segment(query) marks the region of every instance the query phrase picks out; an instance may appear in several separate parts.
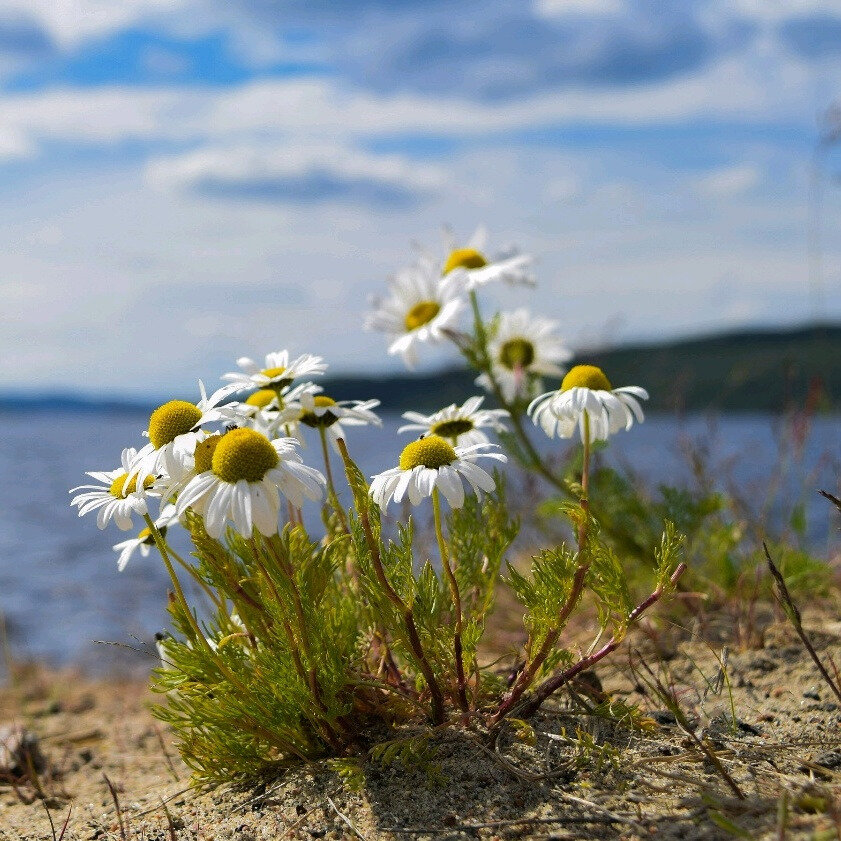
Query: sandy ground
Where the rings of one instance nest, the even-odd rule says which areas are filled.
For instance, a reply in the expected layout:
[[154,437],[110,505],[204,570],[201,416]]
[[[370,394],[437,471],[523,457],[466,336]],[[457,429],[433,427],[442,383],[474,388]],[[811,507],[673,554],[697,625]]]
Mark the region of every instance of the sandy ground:
[[[495,746],[477,733],[444,732],[432,740],[426,766],[381,765],[368,757],[354,774],[327,761],[301,767],[255,790],[196,792],[166,730],[151,717],[146,707],[151,697],[142,682],[88,681],[78,675],[19,668],[15,685],[0,690],[0,726],[22,725],[36,737],[45,763],[37,781],[45,797],[39,797],[31,778],[0,786],[0,841],[52,840],[48,809],[58,838],[69,813],[64,841],[99,839],[166,841],[350,838],[376,839],[517,838],[596,839],[841,838],[841,706],[787,625],[769,627],[763,649],[728,653],[727,680],[716,685],[721,649],[685,640],[660,653],[694,733],[717,759],[731,784],[655,695],[631,676],[628,643],[598,675],[613,701],[639,706],[648,719],[647,730],[634,732],[564,701],[532,720],[533,731],[505,728]],[[808,624],[819,650],[841,662],[841,623],[813,616]],[[632,643],[642,645],[646,635],[637,633]],[[739,724],[732,727],[731,698]],[[644,657],[657,669],[650,650]]]

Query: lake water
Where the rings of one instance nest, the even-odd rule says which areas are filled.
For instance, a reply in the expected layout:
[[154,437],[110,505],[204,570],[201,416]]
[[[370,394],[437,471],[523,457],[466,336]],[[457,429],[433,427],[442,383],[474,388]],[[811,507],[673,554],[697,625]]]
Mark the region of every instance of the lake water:
[[[80,520],[69,504],[68,488],[85,483],[84,471],[114,469],[123,446],[143,444],[140,433],[149,417],[146,412],[65,412],[0,413],[3,433],[0,437],[0,574],[0,611],[4,615],[12,653],[18,657],[41,657],[57,664],[73,662],[95,669],[146,662],[121,649],[93,642],[99,640],[140,646],[168,624],[164,607],[169,579],[154,553],[144,560],[138,552],[123,573],[118,573],[111,545],[130,536],[112,527],[101,533],[92,514]],[[779,443],[788,439],[779,420],[761,416],[725,416],[712,421],[699,417],[684,419],[649,417],[644,424],[614,438],[605,457],[626,466],[653,486],[663,482],[679,486],[694,481],[686,450],[699,447],[723,484],[730,484],[758,508],[775,492],[775,479],[781,479],[777,502],[771,502],[772,516],[781,499],[787,504],[803,494],[807,509],[809,539],[816,552],[825,556],[838,545],[837,519],[815,489],[824,488],[838,494],[841,457],[841,418],[827,417],[814,419],[801,457]],[[385,430],[351,429],[350,450],[368,475],[394,465],[407,436],[395,436],[400,419],[393,416],[385,420]],[[563,451],[568,445],[533,436],[541,450]],[[305,452],[307,462],[319,467],[320,452],[314,442]]]

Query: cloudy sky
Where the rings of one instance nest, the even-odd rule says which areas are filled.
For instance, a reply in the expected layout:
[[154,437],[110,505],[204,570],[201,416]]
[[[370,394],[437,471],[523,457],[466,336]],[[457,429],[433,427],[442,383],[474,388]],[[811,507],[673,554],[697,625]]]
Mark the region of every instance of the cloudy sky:
[[515,244],[538,256],[537,291],[494,290],[487,305],[523,305],[557,318],[568,341],[578,347],[752,325],[801,323],[816,314],[841,318],[839,155],[830,149],[823,159],[823,266],[819,288],[809,288],[809,193],[821,116],[841,93],[841,3],[800,0],[484,0],[3,0],[0,20],[0,387],[66,388],[126,394],[185,390],[199,376],[212,380],[239,356],[283,348],[324,354],[337,371],[393,369],[402,363],[385,355],[383,337],[360,330],[369,299],[393,270],[412,259],[411,241],[443,249],[442,224],[466,239],[481,221],[499,248]]

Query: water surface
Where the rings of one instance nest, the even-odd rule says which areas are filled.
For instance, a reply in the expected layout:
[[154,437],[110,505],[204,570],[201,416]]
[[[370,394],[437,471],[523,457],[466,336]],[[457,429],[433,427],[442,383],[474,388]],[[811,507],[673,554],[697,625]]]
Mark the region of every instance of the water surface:
[[[118,574],[112,545],[130,536],[112,526],[100,533],[91,514],[81,520],[69,505],[68,489],[85,481],[84,471],[114,469],[123,446],[142,446],[141,432],[149,416],[144,412],[0,412],[3,434],[0,438],[0,576],[0,609],[5,617],[13,652],[18,656],[41,657],[56,663],[78,662],[92,669],[132,661],[123,650],[96,644],[96,639],[137,645],[168,624],[164,606],[169,581],[162,565],[153,553],[145,560],[137,552],[125,571]],[[809,539],[815,550],[824,555],[833,536],[830,508],[813,490],[821,486],[838,493],[841,436],[837,417],[817,418],[800,457],[786,447],[780,457],[780,439],[787,439],[778,420],[764,416],[724,416],[713,422],[697,417],[681,420],[662,415],[615,437],[605,457],[634,471],[654,487],[661,482],[683,486],[694,481],[688,450],[699,450],[708,469],[722,485],[730,484],[759,510],[770,497],[771,519],[806,491]],[[353,428],[350,449],[367,475],[393,466],[406,437],[395,435],[401,419],[387,416],[384,430]],[[562,452],[566,446],[537,435],[533,438],[542,450]],[[320,467],[320,453],[315,440],[304,453],[307,462]],[[187,549],[183,534],[172,536],[177,548]],[[318,523],[318,512],[313,506],[307,520]]]

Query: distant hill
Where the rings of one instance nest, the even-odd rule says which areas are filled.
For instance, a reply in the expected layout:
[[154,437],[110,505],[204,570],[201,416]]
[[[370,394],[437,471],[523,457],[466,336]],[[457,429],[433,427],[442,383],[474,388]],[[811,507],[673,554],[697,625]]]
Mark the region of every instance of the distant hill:
[[[819,325],[787,331],[773,330],[741,331],[658,344],[641,344],[583,354],[573,362],[588,362],[601,366],[614,385],[642,385],[650,392],[649,410],[657,411],[779,412],[793,405],[804,405],[808,397],[818,409],[841,410],[841,325]],[[449,369],[432,374],[342,378],[324,383],[334,399],[380,398],[384,409],[430,410],[463,400],[477,390],[471,373],[463,369]]]
[[[791,406],[804,406],[807,400],[818,410],[841,411],[841,325],[816,325],[792,330],[745,330],[657,344],[640,344],[583,354],[574,362],[589,362],[601,366],[614,385],[642,385],[650,391],[649,411],[780,412]],[[322,380],[325,390],[337,400],[379,398],[385,411],[431,411],[477,393],[473,374],[462,367],[425,374],[397,374],[376,377],[352,376]],[[128,411],[150,407],[155,401],[99,399],[69,394],[58,397],[58,405],[71,411]],[[48,400],[23,393],[0,394],[0,409],[56,409],[56,397]],[[547,381],[547,389],[558,384]]]

